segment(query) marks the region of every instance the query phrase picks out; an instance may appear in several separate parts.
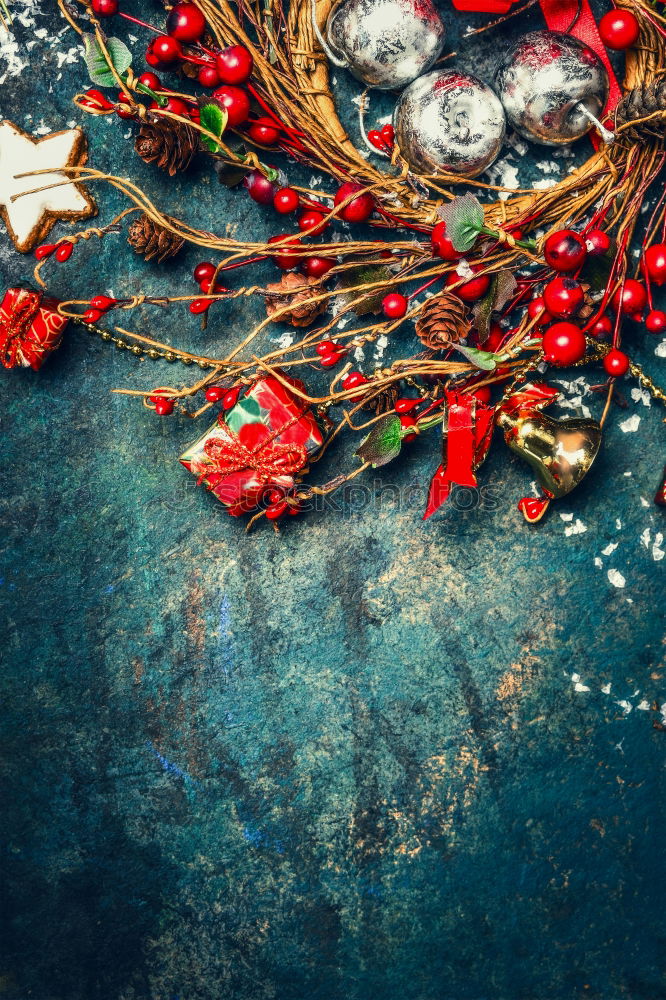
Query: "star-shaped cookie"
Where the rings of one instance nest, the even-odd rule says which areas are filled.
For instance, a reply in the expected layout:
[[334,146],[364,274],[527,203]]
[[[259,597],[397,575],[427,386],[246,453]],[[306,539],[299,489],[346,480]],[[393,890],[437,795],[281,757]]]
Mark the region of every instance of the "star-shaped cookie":
[[[61,182],[68,178],[60,168],[85,164],[87,157],[87,146],[84,133],[78,128],[52,133],[40,138],[33,138],[7,119],[0,123],[0,213],[17,250],[24,253],[29,252],[45,239],[57,220],[83,220],[97,213],[96,204],[80,183],[72,183],[12,199],[22,192]],[[53,168],[51,173],[17,178],[23,172]]]

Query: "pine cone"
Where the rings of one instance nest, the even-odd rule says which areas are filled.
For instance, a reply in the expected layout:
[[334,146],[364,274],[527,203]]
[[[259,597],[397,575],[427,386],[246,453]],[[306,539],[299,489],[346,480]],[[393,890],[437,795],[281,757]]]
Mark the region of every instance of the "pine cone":
[[424,345],[432,350],[440,350],[456,343],[466,337],[471,327],[467,314],[466,306],[459,297],[450,292],[442,292],[426,301],[416,324],[416,334]]
[[143,255],[147,261],[156,256],[160,262],[176,255],[181,249],[184,243],[182,238],[171,233],[151,220],[146,214],[141,214],[128,228],[128,243],[132,246],[136,253]]
[[[283,322],[288,323],[295,327],[306,327],[327,307],[327,299],[312,303],[307,302],[317,291],[317,286],[321,287],[321,282],[317,279],[290,272],[282,275],[281,281],[267,285],[267,294],[265,300],[267,315],[272,318],[277,312],[289,305],[289,310],[274,318],[272,322]],[[292,294],[270,294],[271,291],[279,293],[287,292]]]
[[378,415],[392,410],[399,395],[398,391],[394,386],[390,386],[373,396],[362,404],[362,409],[373,412]]
[[665,117],[657,117],[648,122],[638,124],[627,131],[633,138],[637,138],[641,133],[651,135],[657,138],[664,138],[666,123],[666,78],[661,77],[647,84],[640,86],[629,92],[617,106],[615,120],[618,126],[646,117],[656,112],[663,112]]
[[163,121],[148,121],[142,122],[140,132],[135,142],[135,151],[147,163],[155,163],[161,169],[165,170],[172,176],[188,167],[199,147],[198,133],[192,127],[173,120]]

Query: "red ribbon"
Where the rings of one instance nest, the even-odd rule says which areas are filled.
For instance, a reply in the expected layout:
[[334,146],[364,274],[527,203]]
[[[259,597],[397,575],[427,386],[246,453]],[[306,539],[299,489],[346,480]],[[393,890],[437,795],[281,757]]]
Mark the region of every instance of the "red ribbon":
[[290,421],[254,447],[250,449],[242,443],[240,439],[225,423],[221,422],[219,437],[208,438],[204,446],[204,453],[208,461],[201,465],[200,482],[209,477],[211,473],[226,476],[249,468],[257,473],[262,483],[269,483],[275,476],[294,475],[303,468],[307,460],[307,451],[303,445],[274,443],[274,438],[279,436],[294,421]]
[[490,443],[494,419],[494,408],[480,403],[470,392],[463,393],[446,389],[446,411],[443,424],[444,440],[444,460],[432,478],[424,519],[429,518],[448,498],[453,484],[474,489],[477,485],[475,472],[486,456]]
[[[601,38],[588,0],[538,0],[548,29],[569,34],[577,38],[592,49],[599,57],[607,70],[609,78],[609,95],[602,118],[614,110],[622,97],[622,91]],[[601,142],[596,132],[592,132],[590,137],[593,144],[597,150]]]
[[452,0],[454,8],[461,11],[485,13],[494,13],[502,15],[508,13],[515,0]]
[[4,310],[0,310],[0,360],[5,368],[9,369],[15,367],[20,360],[19,356],[23,342],[33,343],[37,348],[41,347],[39,340],[31,334],[34,321],[39,313],[42,297],[41,293],[20,289],[18,300],[7,316]]

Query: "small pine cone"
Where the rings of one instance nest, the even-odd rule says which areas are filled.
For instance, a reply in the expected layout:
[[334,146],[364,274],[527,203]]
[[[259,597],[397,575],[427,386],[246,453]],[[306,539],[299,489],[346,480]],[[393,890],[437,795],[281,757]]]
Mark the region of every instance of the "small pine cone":
[[646,118],[656,112],[662,112],[663,117],[656,117],[650,121],[639,124],[628,130],[628,134],[635,138],[640,134],[648,134],[658,138],[663,138],[666,130],[666,78],[661,77],[651,82],[635,88],[626,95],[617,107],[615,116],[616,126],[620,126],[633,121]]
[[424,345],[431,350],[441,350],[465,338],[471,328],[466,306],[458,296],[450,292],[442,292],[426,301],[416,324],[416,334]]
[[373,396],[363,403],[362,409],[371,411],[378,415],[392,410],[399,395],[398,391],[394,386],[390,386]]
[[[321,282],[317,279],[290,272],[283,274],[279,282],[267,285],[267,294],[265,300],[267,315],[275,322],[283,322],[288,323],[295,327],[306,327],[327,307],[327,298],[315,303],[306,302],[321,288]],[[289,310],[278,316],[274,314],[288,306]],[[289,294],[270,294],[275,293],[291,293]]]
[[135,142],[135,151],[147,163],[155,163],[161,169],[165,170],[172,176],[188,167],[199,147],[198,132],[192,127],[173,120],[142,121],[140,132]]
[[184,242],[182,238],[171,233],[151,220],[146,214],[141,214],[128,228],[128,242],[138,254],[143,255],[147,261],[155,256],[161,262],[176,255],[183,246]]

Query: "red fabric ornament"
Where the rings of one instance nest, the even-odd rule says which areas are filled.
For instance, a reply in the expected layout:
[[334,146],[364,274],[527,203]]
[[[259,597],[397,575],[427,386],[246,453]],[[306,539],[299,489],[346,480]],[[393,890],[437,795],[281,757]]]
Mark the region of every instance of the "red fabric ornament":
[[471,12],[505,14],[508,13],[515,0],[452,0],[454,8],[461,11]]
[[483,404],[472,394],[445,390],[446,410],[443,423],[444,445],[444,459],[432,479],[426,508],[423,519],[428,519],[448,498],[453,484],[474,489],[477,485],[475,471],[481,465],[489,450],[494,423],[494,407]]
[[56,299],[44,297],[42,293],[22,288],[12,288],[7,290],[0,306],[0,360],[5,368],[30,367],[35,371],[39,370],[49,354],[59,347],[68,319],[57,312],[59,303]]

